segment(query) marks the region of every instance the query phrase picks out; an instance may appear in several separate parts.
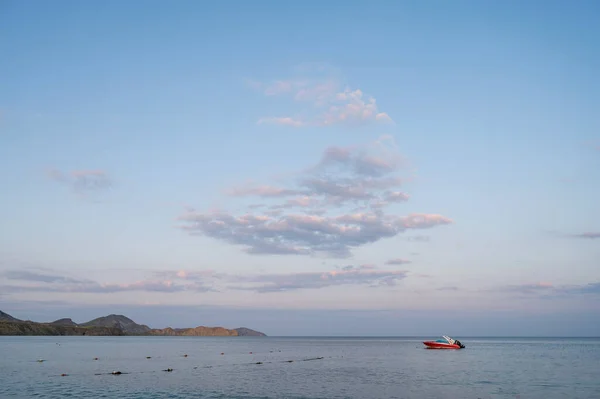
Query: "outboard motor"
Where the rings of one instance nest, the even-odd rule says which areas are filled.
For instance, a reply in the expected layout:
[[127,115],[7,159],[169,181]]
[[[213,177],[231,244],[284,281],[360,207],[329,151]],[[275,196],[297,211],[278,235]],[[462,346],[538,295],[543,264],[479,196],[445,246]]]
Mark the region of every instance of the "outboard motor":
[[465,347],[459,340],[455,340],[455,344],[459,346],[461,348],[465,348]]

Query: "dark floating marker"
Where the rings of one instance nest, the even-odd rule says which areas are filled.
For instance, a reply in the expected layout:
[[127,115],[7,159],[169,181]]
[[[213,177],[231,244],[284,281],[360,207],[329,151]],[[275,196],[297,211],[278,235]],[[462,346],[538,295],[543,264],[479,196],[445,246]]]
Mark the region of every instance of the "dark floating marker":
[[255,364],[260,365],[264,364],[262,363],[264,362],[258,362]]
[[253,352],[249,352],[249,354],[253,354]]
[[169,368],[162,371],[168,372],[172,372],[174,370],[171,368]]
[[146,356],[146,359],[151,359],[151,357],[150,356]]
[[98,357],[95,357],[96,358],[92,359],[96,361],[99,360]]
[[115,375],[119,375],[123,374],[122,372],[118,371],[114,371],[110,374]]
[[37,362],[41,363],[45,361],[44,359],[38,359]]
[[221,351],[221,355],[224,355],[223,351],[222,353]]
[[183,357],[188,357],[188,355],[186,354],[184,354]]
[[64,373],[60,375],[63,377],[68,376],[68,375]]

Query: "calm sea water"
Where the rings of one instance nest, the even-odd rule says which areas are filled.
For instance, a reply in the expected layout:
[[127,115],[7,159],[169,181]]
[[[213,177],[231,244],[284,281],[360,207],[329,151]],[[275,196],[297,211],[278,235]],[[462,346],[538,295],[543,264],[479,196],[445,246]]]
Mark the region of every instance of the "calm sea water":
[[[467,348],[462,350],[426,350],[418,338],[265,338],[243,337],[234,338],[208,337],[0,337],[0,398],[299,398],[503,398],[542,399],[565,398],[600,398],[600,339],[460,338]],[[110,375],[114,369],[128,374]],[[172,367],[172,372],[161,371]]]

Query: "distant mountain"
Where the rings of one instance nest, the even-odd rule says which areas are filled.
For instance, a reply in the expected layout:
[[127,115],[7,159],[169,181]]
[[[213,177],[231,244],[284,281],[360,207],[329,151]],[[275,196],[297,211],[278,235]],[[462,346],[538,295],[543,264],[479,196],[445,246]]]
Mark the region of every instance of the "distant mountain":
[[122,315],[113,314],[95,319],[79,325],[69,318],[60,319],[50,323],[41,323],[30,321],[24,321],[17,319],[6,313],[0,311],[0,335],[78,335],[101,336],[140,335],[171,336],[266,336],[265,334],[248,328],[228,329],[221,327],[208,327],[200,326],[192,328],[179,328],[151,329],[145,325],[141,325]]
[[0,321],[11,321],[15,322],[21,321],[17,319],[8,314],[1,311],[0,312]]
[[72,319],[68,318],[64,318],[55,321],[49,324],[55,325],[70,326],[78,326],[77,323],[73,322]]
[[88,322],[80,324],[80,326],[87,327],[109,327],[120,328],[124,333],[129,334],[135,335],[140,334],[146,334],[151,330],[148,326],[135,323],[134,321],[122,315],[113,314],[103,317],[97,318]]
[[234,330],[238,332],[238,336],[256,336],[265,337],[266,335],[267,334],[243,327],[241,327]]

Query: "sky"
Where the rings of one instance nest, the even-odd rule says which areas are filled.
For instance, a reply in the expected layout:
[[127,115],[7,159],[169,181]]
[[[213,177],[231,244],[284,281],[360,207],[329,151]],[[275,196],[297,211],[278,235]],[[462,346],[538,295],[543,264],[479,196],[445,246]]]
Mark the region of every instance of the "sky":
[[600,335],[600,65],[600,5],[595,1],[413,2],[203,2],[187,1],[23,2],[8,0],[0,3],[0,221],[0,309],[18,318],[47,321],[69,316],[79,323],[111,313],[121,313],[151,327],[211,325],[254,328],[270,335]]

